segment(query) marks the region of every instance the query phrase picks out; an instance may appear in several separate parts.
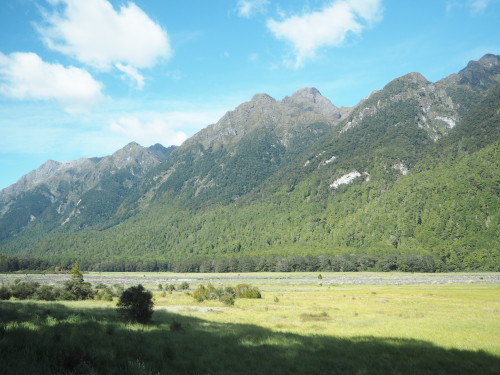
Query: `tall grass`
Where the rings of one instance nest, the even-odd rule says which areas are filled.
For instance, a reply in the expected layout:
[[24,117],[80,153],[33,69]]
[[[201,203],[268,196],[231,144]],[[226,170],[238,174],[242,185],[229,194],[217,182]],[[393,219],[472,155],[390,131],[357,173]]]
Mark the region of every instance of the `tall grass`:
[[[0,374],[215,374],[458,374],[498,374],[500,360],[497,356],[481,351],[445,349],[422,340],[367,336],[344,338],[322,335],[303,335],[276,331],[250,324],[221,323],[157,310],[153,316],[153,322],[147,325],[131,324],[121,320],[113,308],[84,307],[75,303],[69,306],[52,303],[0,302]],[[311,316],[313,321],[322,320],[325,315]]]

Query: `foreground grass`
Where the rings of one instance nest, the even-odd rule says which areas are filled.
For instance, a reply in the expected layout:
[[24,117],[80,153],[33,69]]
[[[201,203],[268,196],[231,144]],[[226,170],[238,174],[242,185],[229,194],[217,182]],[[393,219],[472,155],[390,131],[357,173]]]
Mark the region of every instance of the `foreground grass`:
[[[114,310],[115,302],[94,301],[50,303],[35,303],[16,301],[0,302],[0,374],[59,374],[70,373],[93,374],[347,374],[500,374],[500,284],[482,282],[495,274],[476,275],[476,283],[448,283],[457,275],[339,274],[324,274],[320,281],[317,274],[144,274],[98,274],[99,280],[110,285],[120,282],[129,282],[132,276],[149,280],[149,287],[154,290],[156,308],[152,324],[145,326],[123,322]],[[182,280],[188,280],[192,290],[200,283],[212,282],[216,286],[249,282],[261,289],[264,298],[251,300],[237,299],[235,306],[228,307],[216,301],[197,302],[183,291],[163,294],[157,287],[157,282],[178,284]],[[387,279],[391,281],[414,277],[431,280],[436,283],[399,285],[369,284],[370,280]],[[345,283],[347,277],[369,281],[363,285]]]
[[[277,332],[257,325],[222,323],[161,311],[155,311],[153,324],[147,325],[131,324],[121,321],[112,308],[70,307],[60,304],[46,303],[1,302],[0,307],[1,326],[0,331],[0,374],[61,374],[68,373],[93,374],[312,374],[497,374],[500,364],[499,357],[485,352],[442,348],[425,341],[404,338],[376,337],[368,335],[346,338],[318,335],[303,335],[285,332]],[[309,315],[310,319],[321,321],[321,315]]]

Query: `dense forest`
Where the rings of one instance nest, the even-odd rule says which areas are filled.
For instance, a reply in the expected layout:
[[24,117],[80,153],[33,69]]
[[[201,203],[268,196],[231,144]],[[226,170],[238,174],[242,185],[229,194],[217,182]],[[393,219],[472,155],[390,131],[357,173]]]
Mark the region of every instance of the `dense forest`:
[[[381,271],[396,270],[418,272],[500,270],[499,192],[500,84],[493,84],[486,88],[457,83],[448,78],[436,84],[429,83],[422,76],[413,73],[395,80],[353,108],[344,119],[331,123],[314,121],[303,125],[304,116],[285,129],[271,120],[227,140],[220,134],[238,133],[222,129],[212,140],[203,131],[137,179],[126,169],[103,176],[95,187],[86,191],[66,221],[55,208],[45,209],[52,194],[43,185],[17,198],[18,212],[44,218],[19,229],[19,235],[9,237],[9,228],[19,225],[16,220],[3,221],[0,270],[45,269],[56,266],[67,268],[77,260],[85,270],[114,271],[244,272],[249,271]],[[452,111],[457,118],[456,127],[443,122],[444,114]],[[276,103],[264,113],[276,113]]]

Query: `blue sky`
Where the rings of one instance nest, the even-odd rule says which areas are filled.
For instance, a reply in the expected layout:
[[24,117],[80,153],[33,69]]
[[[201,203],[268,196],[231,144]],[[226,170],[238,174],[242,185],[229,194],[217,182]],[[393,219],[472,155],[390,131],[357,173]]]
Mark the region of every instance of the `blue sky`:
[[316,87],[337,106],[351,106],[391,80],[412,71],[418,71],[431,81],[436,81],[463,68],[469,60],[476,60],[486,53],[500,54],[500,0],[213,0],[160,1],[156,0],[1,0],[0,5],[0,189],[17,181],[20,177],[49,159],[64,161],[85,157],[108,155],[132,141],[148,146],[157,142],[167,146],[180,143],[257,93],[265,92],[279,100],[302,87]]

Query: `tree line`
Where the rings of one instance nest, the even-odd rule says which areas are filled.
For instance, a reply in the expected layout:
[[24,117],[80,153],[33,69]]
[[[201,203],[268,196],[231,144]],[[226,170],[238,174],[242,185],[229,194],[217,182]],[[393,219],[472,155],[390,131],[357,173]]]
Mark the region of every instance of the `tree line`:
[[[167,260],[161,259],[156,260],[130,259],[113,259],[101,260],[95,259],[79,260],[80,268],[85,271],[104,272],[190,272],[199,273],[260,272],[355,272],[362,271],[385,272],[395,271],[406,272],[500,271],[500,260],[496,250],[483,250],[450,252],[445,250],[437,254],[414,253],[391,251],[381,254],[353,253],[347,253],[332,255],[294,255],[284,256],[274,255],[266,256],[217,258],[199,257]],[[39,271],[59,271],[70,270],[76,259],[48,259],[22,258],[0,254],[0,272]]]

